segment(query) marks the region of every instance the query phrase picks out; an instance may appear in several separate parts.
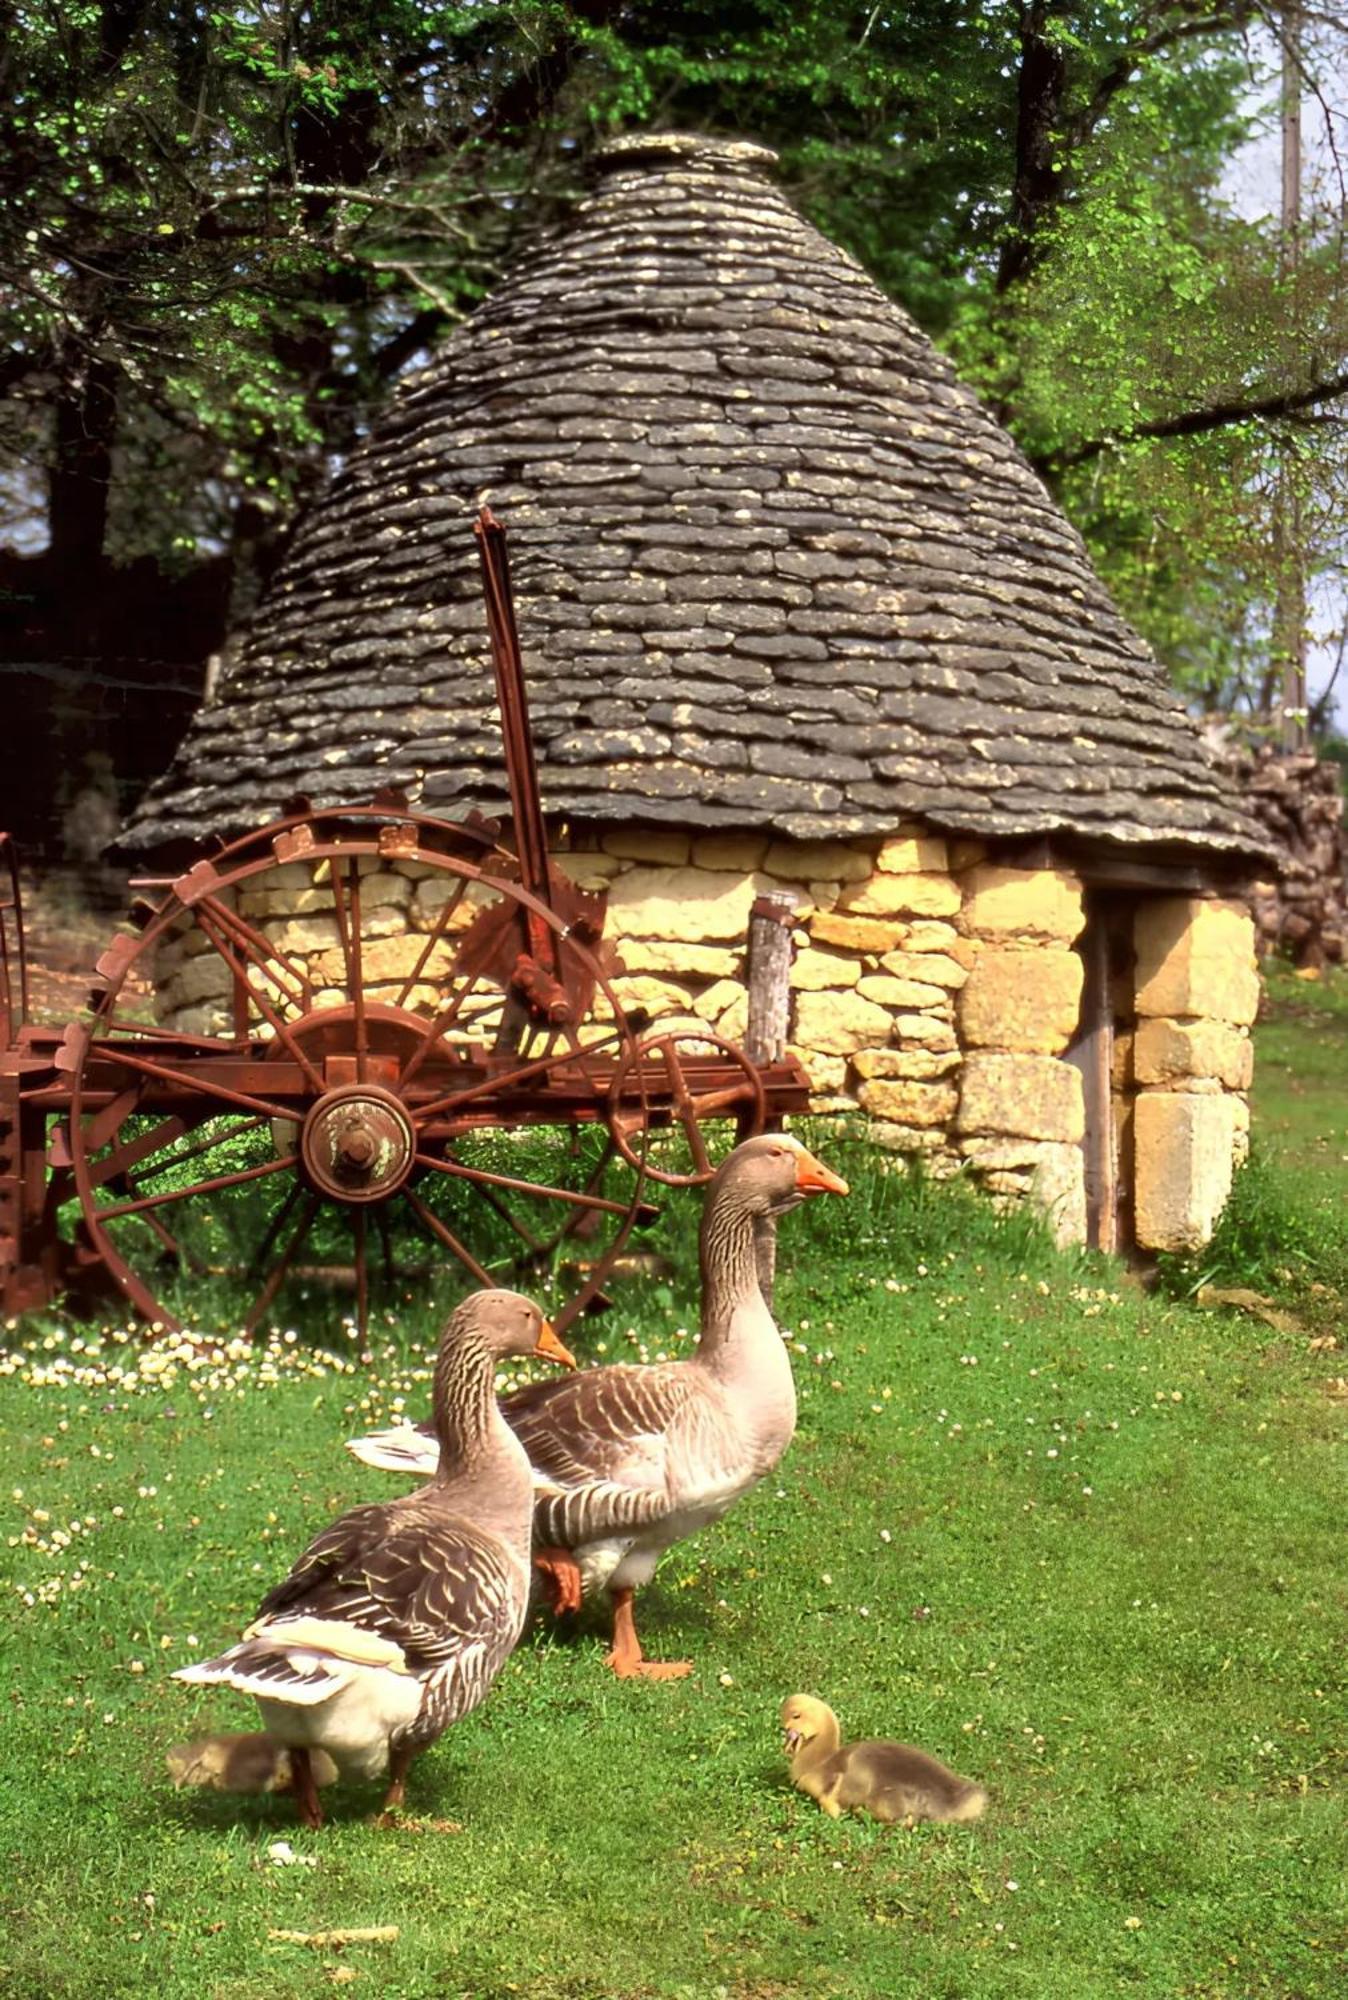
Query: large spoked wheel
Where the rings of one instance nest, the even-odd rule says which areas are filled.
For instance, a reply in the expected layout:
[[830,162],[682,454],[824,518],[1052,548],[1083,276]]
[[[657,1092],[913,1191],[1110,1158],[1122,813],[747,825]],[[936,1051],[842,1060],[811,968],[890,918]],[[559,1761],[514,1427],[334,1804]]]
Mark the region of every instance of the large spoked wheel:
[[620,1055],[611,1089],[609,1115],[615,1146],[624,1160],[653,1182],[674,1187],[701,1185],[710,1179],[721,1159],[736,1144],[765,1130],[766,1098],[761,1076],[741,1047],[712,1031],[683,1028],[645,1036],[634,1051]]
[[70,1118],[54,1149],[72,1173],[80,1238],[144,1318],[173,1331],[232,1310],[250,1330],[269,1318],[321,1327],[350,1314],[364,1343],[374,1313],[427,1297],[445,1304],[471,1285],[517,1282],[540,1290],[563,1328],[593,1301],[634,1223],[647,1217],[641,1158],[614,1159],[608,1116],[615,1069],[632,1061],[637,1044],[597,951],[507,873],[512,859],[474,830],[368,807],[290,821],[236,843],[173,883],[137,935],[120,936],[98,964],[104,988],[88,1021],[68,1030],[60,1061],[71,1075]]

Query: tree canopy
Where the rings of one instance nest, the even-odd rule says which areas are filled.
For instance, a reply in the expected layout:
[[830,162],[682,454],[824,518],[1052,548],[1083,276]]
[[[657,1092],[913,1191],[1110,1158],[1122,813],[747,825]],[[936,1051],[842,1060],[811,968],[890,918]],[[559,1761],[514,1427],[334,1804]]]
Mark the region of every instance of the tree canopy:
[[[1343,416],[1348,376],[1341,195],[1309,215],[1292,260],[1271,221],[1239,214],[1223,177],[1260,111],[1260,67],[1277,38],[1252,0],[907,0],[903,8],[838,0],[322,0],[12,0],[0,95],[0,507],[0,537],[38,548],[54,580],[151,556],[162,569],[228,561],[236,616],[247,605],[298,505],[359,434],[401,370],[486,290],[518,244],[580,186],[587,153],[611,131],[652,124],[741,133],[777,147],[792,195],[950,350],[1066,503],[1123,604],[1190,692],[1210,705],[1268,702],[1275,510],[1293,494],[1309,571],[1342,567]],[[1339,31],[1318,15],[1305,35],[1308,94]]]

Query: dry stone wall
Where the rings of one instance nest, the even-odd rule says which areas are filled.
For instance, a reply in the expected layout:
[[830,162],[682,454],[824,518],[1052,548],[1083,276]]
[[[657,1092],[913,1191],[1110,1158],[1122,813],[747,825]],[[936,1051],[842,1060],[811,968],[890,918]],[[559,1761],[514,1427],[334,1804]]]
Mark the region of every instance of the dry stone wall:
[[[887,839],[809,840],[636,828],[581,830],[559,858],[579,886],[608,892],[608,929],[625,966],[612,985],[625,1011],[742,1040],[746,1026],[744,954],[752,901],[763,891],[787,891],[796,903],[790,1044],[808,1070],[818,1111],[865,1113],[872,1139],[944,1176],[967,1168],[997,1196],[1041,1200],[1064,1242],[1085,1238],[1083,1082],[1067,1055],[1080,1021],[1085,888],[1071,871],[1010,867],[980,842],[948,839],[905,825]],[[1151,1247],[1181,1248],[1211,1231],[1248,1126],[1249,1028],[1258,1001],[1251,922],[1239,905],[1165,897],[1141,905],[1137,923],[1137,1032],[1121,1044],[1119,1116],[1135,1113],[1138,1240]],[[361,885],[369,997],[432,1011],[459,932],[474,916],[481,895],[468,894],[405,994],[453,883],[417,863],[370,861]],[[343,953],[331,901],[302,864],[242,889],[240,907],[284,953],[309,965],[319,1008],[344,1002]],[[170,1026],[216,1033],[228,1018],[227,970],[191,928],[160,957],[159,1013]],[[597,998],[596,1032],[607,1010]]]

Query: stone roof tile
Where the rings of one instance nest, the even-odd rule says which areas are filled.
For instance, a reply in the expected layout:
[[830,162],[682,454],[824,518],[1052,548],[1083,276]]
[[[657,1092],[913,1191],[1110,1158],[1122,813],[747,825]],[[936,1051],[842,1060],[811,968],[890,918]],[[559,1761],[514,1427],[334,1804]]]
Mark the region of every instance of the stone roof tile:
[[1078,538],[1004,433],[902,310],[799,216],[770,182],[771,155],[740,142],[639,134],[610,147],[600,183],[562,232],[536,247],[412,380],[306,517],[241,650],[126,838],[140,848],[247,829],[302,786],[321,804],[367,796],[392,775],[436,810],[507,805],[471,522],[483,496],[507,523],[545,809],[601,820],[640,817],[697,826],[760,825],[806,838],[882,832],[912,813],[950,830],[998,837],[1062,832],[1102,840],[1256,855],[1265,846],[1151,657],[1111,604]]

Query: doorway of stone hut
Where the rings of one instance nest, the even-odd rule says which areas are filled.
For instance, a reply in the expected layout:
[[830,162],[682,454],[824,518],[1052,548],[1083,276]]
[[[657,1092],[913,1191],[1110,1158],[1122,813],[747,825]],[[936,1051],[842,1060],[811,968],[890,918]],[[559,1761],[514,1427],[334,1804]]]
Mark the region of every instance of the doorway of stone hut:
[[1092,887],[1086,893],[1086,922],[1077,947],[1084,969],[1080,1017],[1065,1057],[1082,1073],[1084,1110],[1083,1154],[1087,1241],[1091,1248],[1123,1253],[1135,1247],[1132,1050],[1135,1014],[1135,946],[1136,896]]

